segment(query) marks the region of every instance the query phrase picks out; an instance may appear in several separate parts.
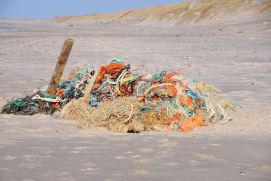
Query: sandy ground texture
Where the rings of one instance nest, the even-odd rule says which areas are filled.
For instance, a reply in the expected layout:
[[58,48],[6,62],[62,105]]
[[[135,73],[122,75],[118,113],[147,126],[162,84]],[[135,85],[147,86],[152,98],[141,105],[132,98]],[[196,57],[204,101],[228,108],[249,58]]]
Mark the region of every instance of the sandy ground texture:
[[212,84],[220,90],[219,95],[243,106],[236,112],[231,112],[232,121],[222,125],[213,125],[195,130],[190,134],[168,133],[116,134],[103,131],[78,129],[72,122],[64,120],[57,120],[47,115],[24,116],[0,115],[0,181],[23,180],[103,180],[107,181],[120,180],[253,180],[271,180],[271,114],[270,110],[271,94],[271,17],[265,17],[251,22],[244,22],[199,26],[155,27],[110,24],[68,23],[59,24],[51,22],[0,22],[0,106],[4,105],[10,98],[30,94],[34,89],[48,84],[63,42],[65,38],[73,38],[75,42],[66,70],[66,75],[74,65],[90,65],[94,68],[101,64],[105,64],[111,58],[115,56],[123,57],[133,67],[143,68],[145,65],[153,71],[167,70],[180,68],[185,76]]

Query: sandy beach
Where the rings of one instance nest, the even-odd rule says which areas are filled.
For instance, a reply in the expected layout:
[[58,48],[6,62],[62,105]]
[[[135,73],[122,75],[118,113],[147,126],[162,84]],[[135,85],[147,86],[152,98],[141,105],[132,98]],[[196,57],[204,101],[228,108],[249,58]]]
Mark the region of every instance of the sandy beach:
[[209,83],[220,90],[219,95],[224,98],[242,106],[235,112],[228,112],[234,120],[223,124],[211,125],[199,128],[188,134],[178,133],[144,133],[137,135],[112,133],[104,131],[90,130],[82,130],[70,121],[56,119],[50,116],[42,115],[28,116],[0,115],[0,180],[32,180],[121,180],[177,180],[271,180],[271,146],[270,142],[271,134],[271,50],[271,16],[267,15],[249,20],[214,23],[199,25],[168,26],[120,24],[112,23],[66,22],[58,23],[50,20],[18,21],[0,20],[0,107],[13,97],[19,97],[31,94],[33,89],[44,86],[48,84],[63,43],[64,39],[69,38],[74,39],[75,43],[65,70],[65,76],[76,65],[89,65],[96,69],[100,64],[106,64],[109,59],[115,56],[123,57],[124,61],[141,70],[146,66],[153,72],[165,70],[179,69],[187,77]]

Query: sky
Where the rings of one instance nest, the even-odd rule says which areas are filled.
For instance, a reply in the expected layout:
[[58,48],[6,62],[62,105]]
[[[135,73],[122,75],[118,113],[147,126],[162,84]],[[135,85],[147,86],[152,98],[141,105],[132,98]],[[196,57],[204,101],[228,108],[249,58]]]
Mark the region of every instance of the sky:
[[100,13],[113,12],[117,12],[122,10],[133,9],[148,7],[157,5],[177,3],[183,0],[0,0],[0,17],[11,18],[34,18],[32,19],[41,18],[49,18],[59,16],[83,15],[88,14]]

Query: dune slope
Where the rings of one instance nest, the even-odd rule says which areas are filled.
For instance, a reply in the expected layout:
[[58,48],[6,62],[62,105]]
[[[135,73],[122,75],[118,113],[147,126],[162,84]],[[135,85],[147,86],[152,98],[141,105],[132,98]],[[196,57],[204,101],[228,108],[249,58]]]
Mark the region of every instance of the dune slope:
[[137,23],[150,24],[157,24],[170,23],[175,25],[182,24],[187,24],[209,22],[213,22],[226,20],[234,18],[240,18],[249,17],[257,15],[264,14],[262,15],[270,14],[271,10],[271,0],[199,0],[195,2],[185,2],[176,4],[166,5],[134,10],[130,10],[117,13],[105,14],[96,14],[80,16],[59,17],[54,19],[59,22],[86,21],[107,23],[111,22],[126,23],[139,24]]

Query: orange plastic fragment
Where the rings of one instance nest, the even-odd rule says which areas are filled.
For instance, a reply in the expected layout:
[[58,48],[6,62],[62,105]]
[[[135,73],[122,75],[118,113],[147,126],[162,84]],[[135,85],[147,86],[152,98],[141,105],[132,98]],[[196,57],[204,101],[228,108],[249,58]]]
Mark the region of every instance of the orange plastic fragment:
[[[163,85],[165,86],[154,88],[153,87],[152,91],[154,90],[160,94],[161,95],[163,95],[167,97],[171,97],[172,98],[177,96],[177,90],[175,86],[169,85]],[[152,99],[154,99],[153,96]],[[157,98],[158,100],[158,97]]]
[[176,71],[175,71],[165,74],[164,78],[165,77],[167,79],[171,79],[173,76],[178,74],[178,72]]
[[174,122],[180,120],[181,116],[182,115],[178,113],[176,114],[175,114],[169,122],[168,125],[170,125]]
[[198,108],[200,105],[200,101],[198,100],[196,100],[196,104]]
[[177,95],[177,90],[175,86],[165,85],[167,86],[163,86],[168,90],[168,96],[171,97],[176,97]]
[[184,132],[189,132],[193,130],[194,126],[194,125],[191,118],[187,118],[181,123],[180,128],[180,130]]
[[115,73],[119,70],[124,69],[125,66],[122,64],[108,64],[110,65],[102,66],[101,67],[102,71],[105,71],[107,73],[112,73],[110,74]]
[[181,114],[178,113],[174,115],[171,120],[170,119],[167,126],[165,126],[165,131],[167,131],[167,132],[171,131],[170,127],[175,121],[179,121],[181,118]]
[[176,85],[177,81],[176,83],[176,80],[172,77],[181,73],[178,71],[175,71],[165,74],[164,79],[163,77],[163,82],[166,83],[171,83],[175,85]]
[[111,64],[104,66],[100,66],[99,71],[100,71],[98,76],[96,80],[97,83],[100,83],[104,77],[106,73],[107,74],[113,75],[117,73],[118,73],[122,70],[123,70],[125,66],[122,64]]
[[187,96],[184,97],[184,96],[180,98],[180,103],[183,105],[185,105],[189,107],[190,106],[193,104],[193,99],[191,97]]
[[59,89],[60,90],[57,90],[56,94],[59,98],[60,97],[64,94],[65,89]]
[[203,111],[200,109],[198,109],[198,114],[196,118],[194,120],[193,118],[193,123],[195,127],[198,127],[203,126]]
[[54,103],[50,106],[55,109],[56,109],[60,107],[60,103]]

